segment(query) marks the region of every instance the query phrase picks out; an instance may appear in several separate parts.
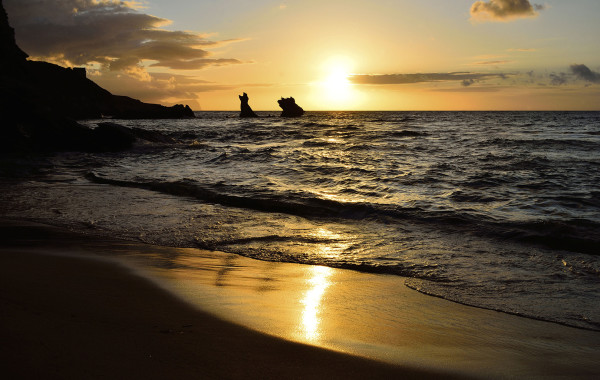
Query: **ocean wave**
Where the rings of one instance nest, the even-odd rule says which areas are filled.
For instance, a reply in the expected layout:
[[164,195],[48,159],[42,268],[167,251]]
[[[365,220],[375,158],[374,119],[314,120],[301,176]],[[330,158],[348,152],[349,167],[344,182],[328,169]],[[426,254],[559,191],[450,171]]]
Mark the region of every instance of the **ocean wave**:
[[593,255],[600,255],[598,248],[600,245],[600,223],[585,219],[578,218],[567,220],[546,220],[506,223],[499,223],[498,226],[503,228],[496,231],[495,233],[502,237],[525,243],[530,243],[555,250],[561,250],[588,254]]
[[344,151],[348,152],[357,151],[368,151],[376,148],[372,145],[366,144],[354,144],[344,149]]
[[429,134],[425,132],[421,132],[410,130],[401,130],[399,131],[393,131],[389,133],[389,136],[394,137],[415,137],[428,136]]
[[[105,178],[89,172],[85,177],[92,182],[117,186],[141,188],[177,196],[190,197],[203,201],[231,207],[250,209],[265,212],[286,214],[309,218],[321,218],[341,220],[360,220],[367,219],[385,222],[392,220],[400,220],[431,226],[436,226],[499,240],[506,240],[558,250],[599,255],[600,237],[600,223],[582,218],[563,220],[514,221],[510,222],[499,220],[475,211],[442,210],[428,209],[427,204],[404,207],[397,205],[360,202],[344,202],[319,198],[308,193],[291,193],[259,192],[248,189],[220,184],[216,186],[202,185],[193,180],[167,181],[129,181]],[[477,198],[469,199],[468,195],[459,193],[454,196],[464,202],[489,202],[493,200]]]
[[501,200],[491,196],[487,196],[480,193],[471,192],[459,190],[452,192],[449,198],[456,202],[482,203],[488,203],[500,201]]
[[508,147],[530,148],[535,151],[542,151],[547,149],[558,150],[563,150],[574,149],[586,151],[593,151],[600,148],[600,142],[578,139],[556,139],[552,138],[542,139],[529,139],[507,138],[493,138],[488,140],[483,140],[480,144],[487,147],[493,146]]
[[[85,177],[92,182],[117,186],[138,188],[170,194],[170,195],[192,197],[203,201],[217,203],[222,205],[268,212],[276,212],[302,216],[319,216],[326,217],[330,216],[361,217],[372,212],[370,206],[365,204],[352,204],[345,207],[342,203],[326,199],[294,197],[282,194],[279,198],[263,196],[244,196],[215,191],[192,180],[185,180],[171,182],[149,181],[129,181],[105,178],[89,172]],[[214,160],[222,160],[226,158],[225,154],[219,156]]]
[[307,141],[306,141],[301,144],[305,147],[324,147],[336,144],[336,142],[322,139],[315,139]]

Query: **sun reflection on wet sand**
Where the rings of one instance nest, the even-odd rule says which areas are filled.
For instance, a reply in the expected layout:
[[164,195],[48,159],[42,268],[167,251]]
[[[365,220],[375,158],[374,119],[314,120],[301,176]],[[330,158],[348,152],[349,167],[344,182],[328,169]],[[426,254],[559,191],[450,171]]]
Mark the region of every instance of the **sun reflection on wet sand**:
[[325,292],[331,284],[330,277],[332,273],[331,268],[318,266],[310,268],[312,276],[306,280],[310,287],[306,292],[300,302],[304,307],[302,311],[300,328],[302,335],[307,341],[314,342],[318,341],[321,335],[320,328],[323,308],[322,307],[322,299]]
[[[132,264],[134,272],[148,278],[204,311],[229,321],[281,338],[402,365],[460,371],[477,376],[494,372],[517,378],[529,378],[533,374],[547,375],[547,357],[552,355],[553,367],[562,375],[598,373],[599,355],[589,355],[600,351],[597,334],[558,325],[549,330],[547,323],[482,309],[468,307],[419,293],[407,288],[403,277],[370,274],[319,266],[266,262],[224,253],[185,248],[178,249],[159,247],[146,248],[135,257],[145,253],[150,260],[140,268]],[[338,233],[323,227],[313,232],[326,240]],[[153,259],[158,265],[145,267]],[[174,260],[165,265],[165,257]],[[329,247],[324,242],[320,247]]]

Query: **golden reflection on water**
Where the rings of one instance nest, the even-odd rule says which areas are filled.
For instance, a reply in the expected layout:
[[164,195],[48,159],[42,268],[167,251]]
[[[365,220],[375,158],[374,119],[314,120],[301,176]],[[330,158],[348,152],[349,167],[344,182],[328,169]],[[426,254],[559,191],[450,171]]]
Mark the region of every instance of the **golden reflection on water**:
[[324,294],[326,290],[331,284],[330,277],[332,273],[331,268],[318,266],[314,266],[309,269],[311,272],[311,276],[307,281],[310,287],[309,288],[300,302],[304,305],[303,309],[300,328],[305,339],[312,342],[316,342],[320,337],[320,327],[323,309],[322,300]]
[[325,228],[317,228],[312,235],[312,236],[325,242],[317,245],[309,251],[311,255],[321,258],[335,258],[340,256],[351,244],[350,239],[354,236],[348,235],[343,235],[329,230]]

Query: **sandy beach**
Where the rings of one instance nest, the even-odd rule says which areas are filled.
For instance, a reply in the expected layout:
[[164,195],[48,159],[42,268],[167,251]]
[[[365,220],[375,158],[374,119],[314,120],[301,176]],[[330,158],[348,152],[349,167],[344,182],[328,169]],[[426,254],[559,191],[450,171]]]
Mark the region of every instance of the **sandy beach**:
[[[92,256],[85,258],[70,255],[85,238],[44,228],[19,224],[12,226],[2,223],[2,236],[5,243],[0,254],[0,298],[1,373],[11,379],[50,378],[181,378],[436,378],[437,373],[386,364],[274,338],[219,319],[193,308],[111,260]],[[73,247],[63,251],[65,256],[56,256],[56,247],[39,248],[51,242],[54,237]],[[33,248],[7,248],[7,239],[17,244],[28,238]],[[69,242],[63,241],[68,235],[72,238]]]
[[572,2],[520,0],[323,2],[115,0],[0,0],[0,380],[27,379],[586,379],[600,380],[600,52],[597,48],[599,1]]
[[[101,239],[28,222],[3,221],[0,226],[3,245],[0,251],[0,285],[2,353],[2,372],[13,378],[392,378],[506,377],[529,378],[567,377],[592,378],[597,375],[600,343],[597,333],[464,306],[420,294],[398,284],[396,276],[379,276],[326,268],[329,285],[320,291],[311,267],[295,264],[269,263],[213,252],[197,252],[193,263],[177,261],[181,253],[177,249]],[[153,256],[165,257],[169,251],[172,259],[160,267],[143,266]],[[308,318],[306,295],[320,293],[311,307],[318,310]],[[372,299],[372,286],[378,287],[378,294],[390,294],[389,299]],[[299,315],[300,323],[294,327],[295,315]]]

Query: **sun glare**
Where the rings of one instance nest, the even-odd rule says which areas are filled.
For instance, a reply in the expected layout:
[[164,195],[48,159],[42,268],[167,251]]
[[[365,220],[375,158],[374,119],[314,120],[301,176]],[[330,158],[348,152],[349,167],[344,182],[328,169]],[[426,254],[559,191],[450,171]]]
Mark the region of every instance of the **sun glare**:
[[333,69],[323,83],[323,87],[324,86],[329,96],[337,98],[345,96],[349,92],[350,88],[350,83],[348,78],[349,74],[343,67],[338,67]]
[[323,77],[318,83],[319,95],[323,104],[333,109],[342,107],[343,108],[348,108],[354,99],[354,90],[349,78],[353,64],[351,60],[345,57],[333,57],[323,63],[322,67]]

